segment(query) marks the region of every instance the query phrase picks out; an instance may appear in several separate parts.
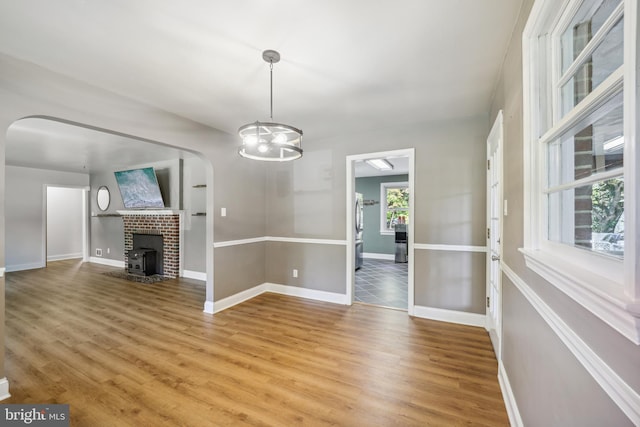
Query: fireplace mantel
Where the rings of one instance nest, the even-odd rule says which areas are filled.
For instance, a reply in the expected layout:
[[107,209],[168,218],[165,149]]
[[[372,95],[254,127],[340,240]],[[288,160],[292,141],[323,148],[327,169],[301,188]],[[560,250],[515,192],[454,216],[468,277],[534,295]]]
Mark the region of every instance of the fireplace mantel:
[[185,211],[179,210],[168,209],[154,210],[150,210],[144,209],[146,210],[117,210],[116,212],[120,215],[177,215],[181,215]]

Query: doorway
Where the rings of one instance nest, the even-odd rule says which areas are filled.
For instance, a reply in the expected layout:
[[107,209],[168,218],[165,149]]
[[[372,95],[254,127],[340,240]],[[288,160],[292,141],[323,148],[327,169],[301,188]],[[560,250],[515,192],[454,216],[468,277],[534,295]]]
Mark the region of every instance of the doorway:
[[414,149],[407,149],[347,156],[347,298],[350,303],[357,302],[404,310],[413,315],[414,301],[413,264],[413,228],[410,223],[413,218],[414,180],[413,176],[414,164]]
[[45,253],[43,257],[45,262],[82,258],[84,262],[88,260],[88,187],[74,187],[45,185],[44,192],[45,199],[44,208],[46,213],[42,216],[45,220],[43,237],[44,241],[42,246]]

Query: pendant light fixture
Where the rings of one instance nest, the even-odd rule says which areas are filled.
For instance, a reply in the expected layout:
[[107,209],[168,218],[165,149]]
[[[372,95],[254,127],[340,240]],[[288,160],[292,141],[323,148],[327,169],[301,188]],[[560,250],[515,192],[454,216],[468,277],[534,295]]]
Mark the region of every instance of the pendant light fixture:
[[273,122],[273,64],[279,62],[280,58],[280,54],[276,51],[272,50],[265,50],[262,55],[263,59],[270,65],[270,90],[271,94],[270,103],[270,119],[267,123],[258,121],[241,126],[238,131],[242,143],[238,153],[242,156],[251,159],[265,161],[288,161],[297,159],[301,157],[303,153],[301,145],[303,131],[292,126]]

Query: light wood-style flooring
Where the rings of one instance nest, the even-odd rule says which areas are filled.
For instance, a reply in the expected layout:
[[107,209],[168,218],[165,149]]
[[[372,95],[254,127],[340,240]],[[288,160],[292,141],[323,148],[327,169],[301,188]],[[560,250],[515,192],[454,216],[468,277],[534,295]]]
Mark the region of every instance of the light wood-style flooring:
[[1,403],[70,403],[71,426],[223,426],[232,425],[281,426],[507,426],[508,421],[497,379],[497,364],[487,333],[482,329],[408,317],[405,312],[363,305],[349,307],[272,294],[262,295],[213,316],[203,313],[204,289],[200,282],[178,279],[150,285],[130,282],[100,274],[110,268],[73,261],[58,261],[41,270],[6,274],[6,371],[12,397]]

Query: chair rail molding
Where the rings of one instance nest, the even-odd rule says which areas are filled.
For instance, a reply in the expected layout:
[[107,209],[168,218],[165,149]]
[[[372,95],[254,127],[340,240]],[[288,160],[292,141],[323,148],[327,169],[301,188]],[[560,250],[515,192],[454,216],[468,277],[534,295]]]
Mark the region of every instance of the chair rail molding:
[[552,308],[548,306],[536,292],[503,261],[500,266],[505,275],[523,295],[538,313],[587,371],[623,412],[635,425],[640,425],[640,395],[632,388],[585,343],[576,332],[572,330]]

